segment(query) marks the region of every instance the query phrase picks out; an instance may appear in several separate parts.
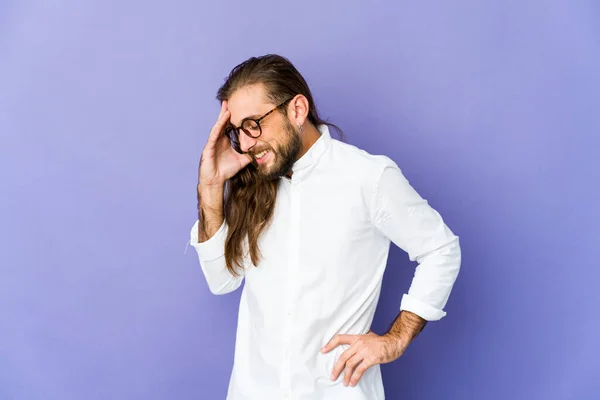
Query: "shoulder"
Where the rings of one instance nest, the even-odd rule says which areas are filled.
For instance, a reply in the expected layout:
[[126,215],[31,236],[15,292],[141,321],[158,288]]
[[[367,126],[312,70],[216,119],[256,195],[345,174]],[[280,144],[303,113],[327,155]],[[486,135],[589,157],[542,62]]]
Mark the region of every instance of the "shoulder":
[[[378,189],[384,170],[389,167],[399,169],[395,161],[386,155],[378,154],[372,154],[367,151],[356,146],[336,139],[332,139],[329,150],[322,165],[322,176],[326,176],[327,188],[334,188],[335,196],[340,196],[345,204],[354,204],[355,215],[363,215],[365,220],[373,220],[373,207]],[[359,209],[364,210],[363,214],[358,213]]]
[[369,181],[379,178],[386,167],[399,168],[395,161],[386,155],[378,154],[372,154],[356,146],[336,139],[332,139],[328,158],[327,159],[328,168],[341,169],[345,171],[345,175],[351,175],[356,178],[361,177]]

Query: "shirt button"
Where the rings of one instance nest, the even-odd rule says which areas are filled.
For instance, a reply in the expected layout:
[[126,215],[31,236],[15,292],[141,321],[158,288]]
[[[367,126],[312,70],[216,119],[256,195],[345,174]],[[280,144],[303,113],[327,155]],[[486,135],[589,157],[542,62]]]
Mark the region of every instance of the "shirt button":
[[291,316],[292,315],[292,311],[288,309],[287,312],[287,316]]

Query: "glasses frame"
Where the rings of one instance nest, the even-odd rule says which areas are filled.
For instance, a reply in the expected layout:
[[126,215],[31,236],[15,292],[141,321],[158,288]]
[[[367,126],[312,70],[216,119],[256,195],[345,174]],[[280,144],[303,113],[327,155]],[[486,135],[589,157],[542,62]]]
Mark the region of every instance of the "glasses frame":
[[[240,126],[236,128],[232,123],[226,128],[224,133],[229,139],[233,148],[239,153],[241,154],[245,153],[241,150],[239,138],[240,136],[239,130],[243,131],[247,136],[256,139],[262,135],[262,128],[260,122],[268,116],[289,102],[294,98],[292,97],[272,109],[257,119],[253,118],[246,118],[242,120]],[[247,121],[251,121],[255,122],[258,128],[258,135],[254,136],[248,131],[242,127]]]

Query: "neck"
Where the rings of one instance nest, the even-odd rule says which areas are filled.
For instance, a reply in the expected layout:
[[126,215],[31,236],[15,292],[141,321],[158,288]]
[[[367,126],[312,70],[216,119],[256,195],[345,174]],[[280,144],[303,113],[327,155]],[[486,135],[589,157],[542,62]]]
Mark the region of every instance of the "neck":
[[[301,135],[302,144],[302,148],[296,160],[300,159],[312,146],[320,137],[321,135],[320,131],[311,123],[307,123],[305,127],[303,127],[303,132],[299,135]],[[290,171],[286,176],[291,179],[293,171]]]

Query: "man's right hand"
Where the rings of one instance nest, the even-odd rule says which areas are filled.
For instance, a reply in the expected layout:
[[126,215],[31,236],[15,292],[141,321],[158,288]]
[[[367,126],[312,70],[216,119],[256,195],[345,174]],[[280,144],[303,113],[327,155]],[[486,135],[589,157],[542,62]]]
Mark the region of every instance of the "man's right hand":
[[227,108],[227,102],[223,101],[219,117],[210,134],[201,156],[198,175],[198,210],[199,214],[198,235],[199,242],[204,242],[213,236],[222,224],[224,219],[223,212],[223,193],[225,182],[236,174],[243,168],[251,162],[252,158],[246,154],[240,154],[234,150],[228,137],[222,133],[229,122],[230,112]]
[[211,131],[200,160],[199,173],[198,189],[208,189],[212,187],[223,187],[226,181],[232,177],[253,160],[248,154],[240,154],[234,150],[228,137],[223,134],[226,126],[229,122],[230,112],[227,107],[227,101],[223,101],[220,113],[217,121]]

